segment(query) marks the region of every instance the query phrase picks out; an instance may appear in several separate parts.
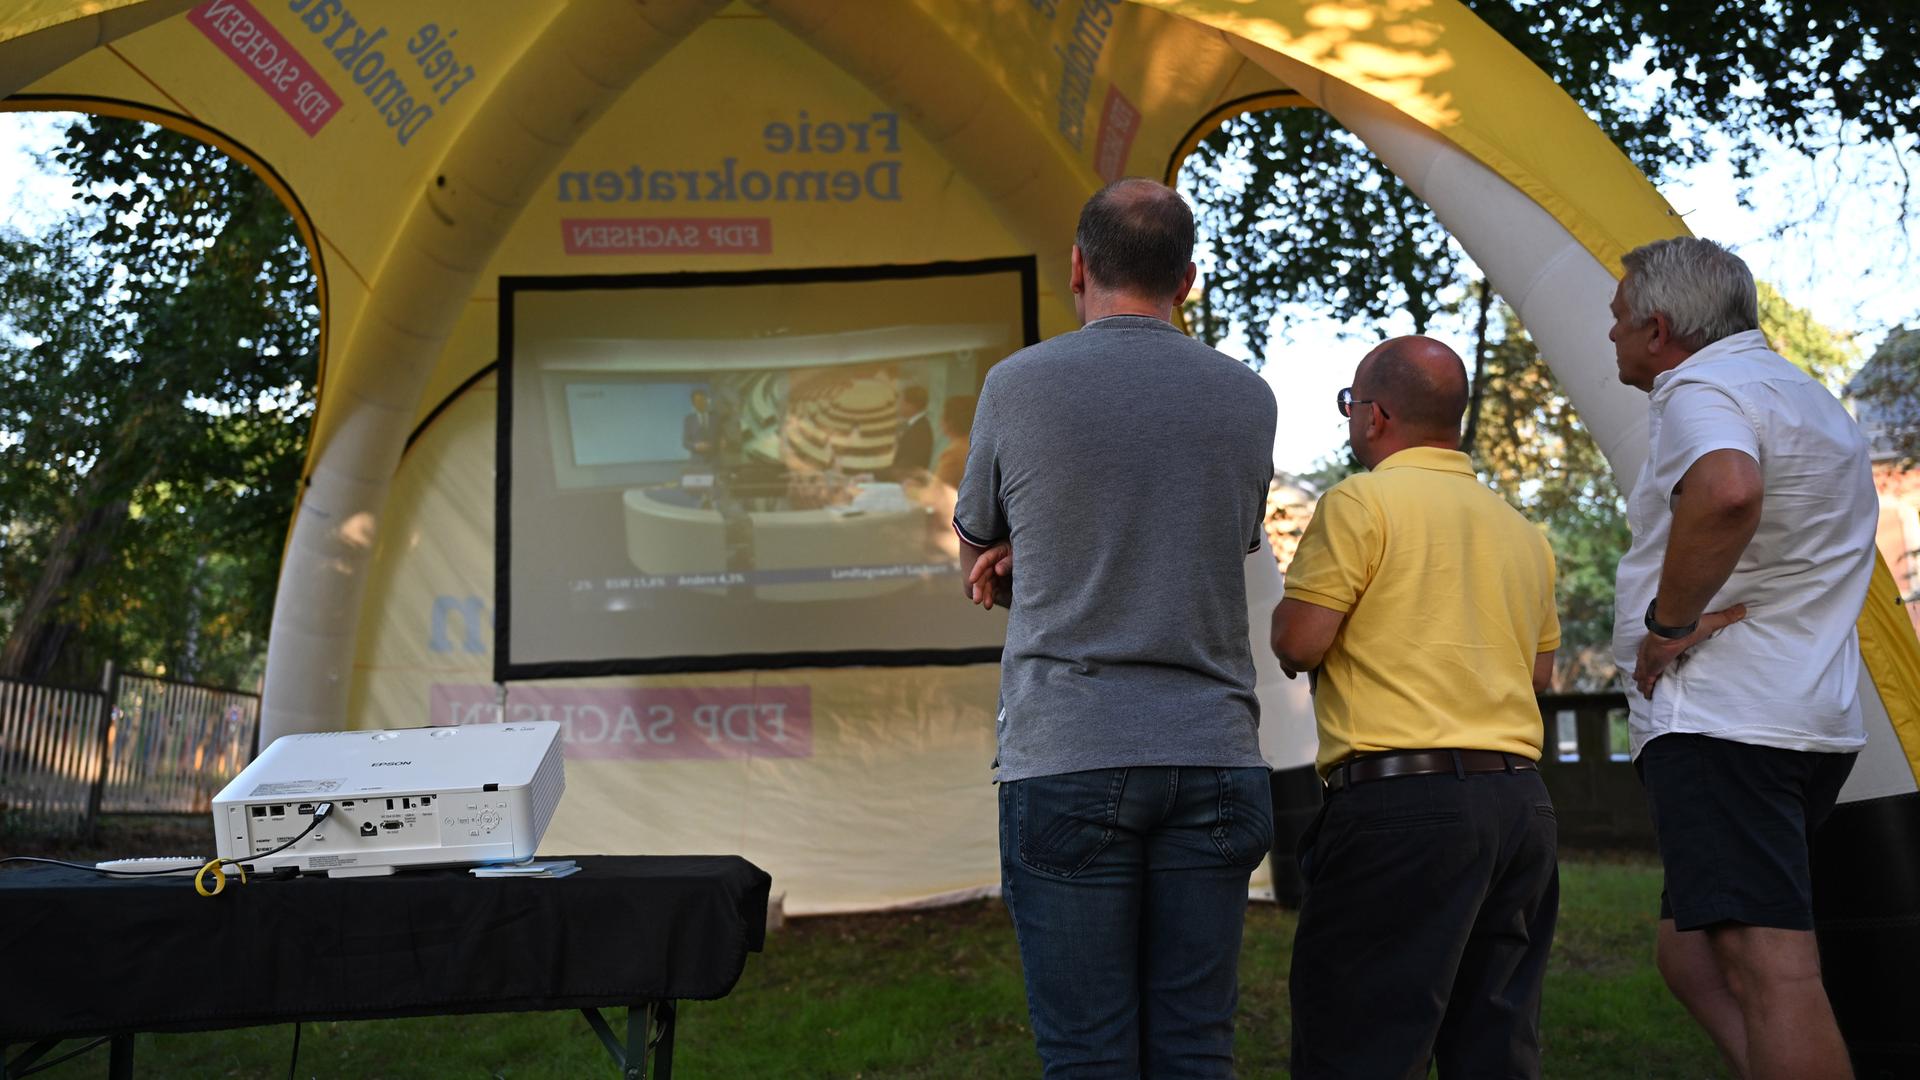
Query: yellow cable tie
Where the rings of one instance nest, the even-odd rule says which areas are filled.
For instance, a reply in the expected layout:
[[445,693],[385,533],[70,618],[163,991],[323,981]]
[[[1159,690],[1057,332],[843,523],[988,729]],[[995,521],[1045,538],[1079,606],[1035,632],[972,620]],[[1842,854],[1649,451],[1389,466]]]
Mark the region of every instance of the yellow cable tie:
[[[221,858],[216,858],[204,864],[194,877],[194,886],[198,895],[205,897],[215,896],[222,892],[227,884]],[[205,883],[209,871],[213,872],[214,876],[211,888]]]
[[[202,866],[195,876],[194,885],[196,892],[203,897],[217,896],[226,888],[227,877],[223,866],[230,861],[236,868],[241,884],[246,884],[248,880],[245,865],[238,861],[216,858]],[[210,870],[213,874],[213,883],[210,889],[206,883],[207,874]]]

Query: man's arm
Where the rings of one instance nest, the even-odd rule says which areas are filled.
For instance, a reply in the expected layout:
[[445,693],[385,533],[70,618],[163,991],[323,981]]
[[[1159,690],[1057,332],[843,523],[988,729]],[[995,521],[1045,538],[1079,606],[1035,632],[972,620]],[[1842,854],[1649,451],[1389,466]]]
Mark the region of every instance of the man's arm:
[[1685,626],[1696,621],[1731,574],[1758,528],[1765,486],[1757,461],[1742,450],[1722,449],[1705,454],[1690,466],[1672,493],[1672,525],[1659,584],[1654,618],[1664,626]]
[[1289,679],[1301,672],[1316,673],[1344,624],[1347,615],[1367,589],[1383,549],[1383,533],[1374,512],[1354,493],[1354,479],[1331,488],[1319,501],[1286,573],[1285,597],[1274,609],[1270,642]]
[[1646,633],[1637,650],[1633,682],[1641,694],[1650,699],[1657,681],[1691,647],[1746,615],[1745,605],[1737,603],[1721,612],[1704,612],[1704,608],[1726,582],[1759,526],[1765,484],[1756,460],[1743,450],[1719,449],[1703,455],[1689,467],[1672,494],[1672,524],[1654,609],[1654,619],[1663,626],[1678,627],[1698,623],[1693,633],[1677,640]]
[[1012,563],[1010,540],[1012,530],[1004,501],[996,422],[1000,367],[989,372],[976,403],[964,470],[955,491],[953,528],[959,541],[963,592],[970,601],[990,609],[995,601],[1010,608]]
[[1532,676],[1533,691],[1537,694],[1543,693],[1551,687],[1553,679],[1556,650],[1549,649],[1536,654]]
[[1319,606],[1302,600],[1286,598],[1277,605],[1272,616],[1271,644],[1284,672],[1290,680],[1302,672],[1310,672],[1321,664],[1345,620],[1346,613]]

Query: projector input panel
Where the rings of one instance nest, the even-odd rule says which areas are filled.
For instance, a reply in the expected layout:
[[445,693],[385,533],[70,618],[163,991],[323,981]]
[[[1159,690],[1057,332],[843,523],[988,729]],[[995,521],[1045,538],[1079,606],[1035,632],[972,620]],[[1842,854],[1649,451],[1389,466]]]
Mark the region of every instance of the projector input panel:
[[[314,855],[399,848],[440,847],[442,831],[435,795],[383,796],[374,798],[336,799],[332,815],[299,843],[294,852]],[[316,804],[312,802],[262,803],[235,808],[229,816],[237,849],[259,855],[291,841],[310,825]]]

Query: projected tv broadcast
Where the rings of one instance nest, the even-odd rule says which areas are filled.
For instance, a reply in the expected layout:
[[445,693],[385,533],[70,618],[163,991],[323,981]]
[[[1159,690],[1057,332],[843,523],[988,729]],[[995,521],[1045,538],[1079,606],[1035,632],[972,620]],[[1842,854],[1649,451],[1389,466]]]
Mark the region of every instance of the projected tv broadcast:
[[1004,636],[1004,616],[970,608],[961,600],[957,542],[949,523],[978,391],[989,366],[1035,339],[1033,263],[1024,259],[922,268],[503,281],[496,674],[505,679],[805,665],[972,662],[994,659]]

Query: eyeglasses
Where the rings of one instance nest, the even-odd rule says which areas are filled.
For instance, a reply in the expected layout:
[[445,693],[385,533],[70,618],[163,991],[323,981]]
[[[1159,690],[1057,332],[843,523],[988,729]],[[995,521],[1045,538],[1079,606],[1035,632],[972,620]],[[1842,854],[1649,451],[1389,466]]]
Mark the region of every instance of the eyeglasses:
[[1351,417],[1352,407],[1362,405],[1374,405],[1382,419],[1390,419],[1390,414],[1373,399],[1354,399],[1351,386],[1340,390],[1337,395],[1337,408],[1341,417]]

